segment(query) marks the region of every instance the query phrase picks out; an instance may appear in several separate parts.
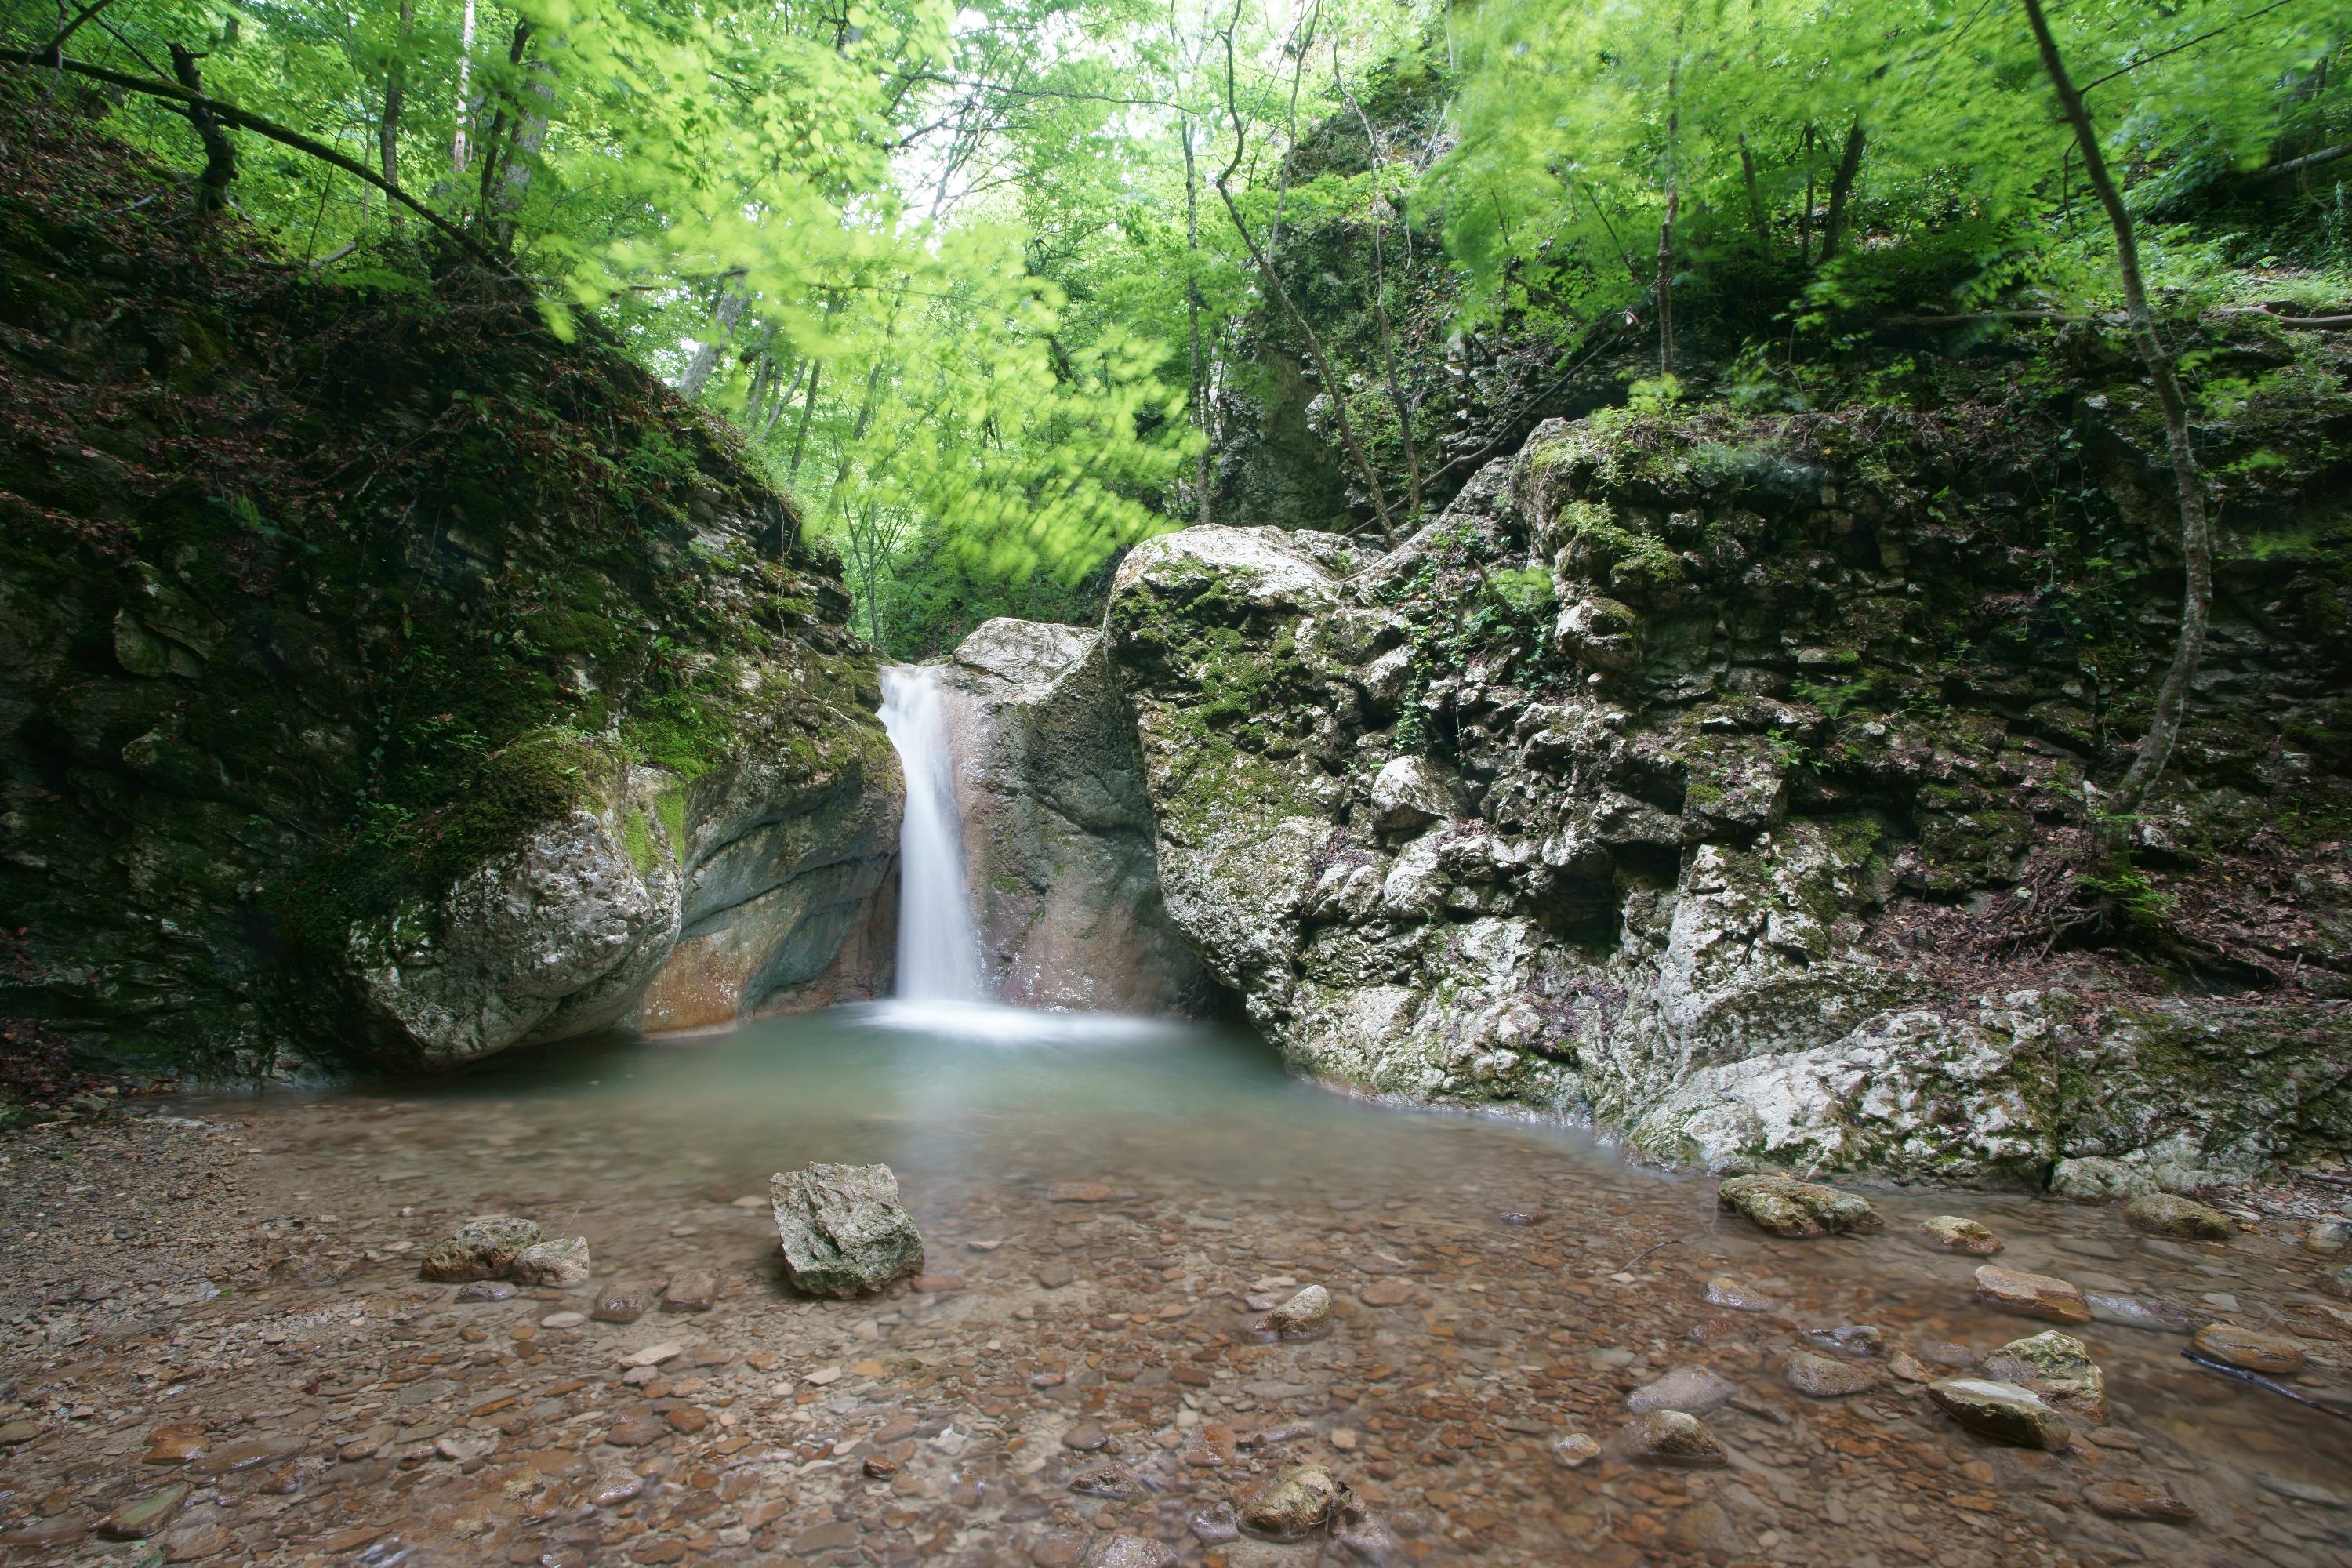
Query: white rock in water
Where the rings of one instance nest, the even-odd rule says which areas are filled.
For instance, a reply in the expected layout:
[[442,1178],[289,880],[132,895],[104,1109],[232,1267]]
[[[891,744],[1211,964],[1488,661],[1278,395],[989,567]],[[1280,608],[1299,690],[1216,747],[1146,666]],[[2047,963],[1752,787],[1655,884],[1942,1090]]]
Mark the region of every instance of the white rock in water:
[[795,1287],[812,1295],[841,1299],[871,1293],[921,1270],[925,1257],[919,1234],[901,1203],[894,1173],[886,1163],[860,1166],[813,1163],[802,1171],[776,1173],[772,1178],[771,1199],[789,1277]]
[[589,1244],[583,1236],[546,1240],[524,1249],[506,1267],[506,1277],[519,1284],[541,1287],[568,1287],[583,1283],[591,1277]]
[[1286,1302],[1270,1311],[1265,1320],[1266,1327],[1285,1338],[1306,1337],[1321,1331],[1328,1326],[1332,1307],[1328,1290],[1320,1285],[1310,1285],[1300,1290]]

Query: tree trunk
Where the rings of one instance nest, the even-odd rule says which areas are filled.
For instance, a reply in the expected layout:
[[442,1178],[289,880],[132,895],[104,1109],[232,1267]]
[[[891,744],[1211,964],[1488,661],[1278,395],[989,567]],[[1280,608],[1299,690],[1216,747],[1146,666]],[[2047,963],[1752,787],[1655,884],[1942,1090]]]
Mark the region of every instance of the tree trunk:
[[1865,133],[1857,119],[1849,129],[1839,164],[1832,180],[1823,227],[1821,260],[1826,261],[1835,257],[1841,243],[1850,201],[1864,148]]
[[1811,243],[1813,216],[1816,201],[1816,171],[1812,155],[1816,138],[1815,128],[1808,123],[1803,135],[1803,156],[1806,167],[1806,191],[1800,224],[1800,261],[1808,268],[1812,264]]
[[2168,763],[2180,728],[2188,690],[2201,658],[2210,610],[2210,532],[2206,486],[2191,446],[2186,405],[2170,358],[2162,344],[2143,286],[2133,220],[2108,168],[2082,96],[2072,81],[2038,0],[2022,0],[2046,72],[2084,163],[2086,178],[2100,200],[2115,235],[2130,332],[2154,386],[2165,422],[2168,453],[2177,486],[2184,583],[2180,627],[2172,662],[2159,687],[2147,732],[2111,800],[2111,816],[2121,818],[2136,815]]
[[1210,494],[1213,437],[1207,395],[1207,373],[1202,350],[1201,319],[1203,303],[1198,283],[1199,249],[1197,180],[1193,132],[1188,112],[1180,116],[1181,142],[1185,165],[1185,196],[1190,396],[1193,420],[1203,439],[1195,460],[1195,513],[1198,525],[1209,525],[1212,517]]
[[1675,346],[1670,289],[1674,230],[1678,212],[1679,189],[1670,189],[1664,216],[1661,224],[1656,260],[1655,289],[1658,312],[1660,368],[1661,377],[1670,375]]
[[[204,146],[207,161],[198,184],[196,209],[200,216],[218,212],[226,205],[228,187],[236,174],[235,149],[208,102],[189,102],[184,109]],[[174,72],[179,84],[192,94],[204,94],[195,56],[180,44],[173,43],[169,46]]]
[[708,384],[724,347],[749,304],[750,293],[742,285],[740,274],[732,274],[722,279],[713,313],[711,334],[698,348],[682,374],[677,389],[679,395],[689,403],[698,399]]
[[[397,137],[404,94],[404,52],[414,19],[414,0],[401,0],[394,54],[387,64],[384,105],[378,130],[381,169],[387,186],[399,188]],[[391,212],[395,225],[401,220],[396,205]]]
[[1753,226],[1761,249],[1769,250],[1769,229],[1759,194],[1753,158],[1746,136],[1743,132],[1738,137],[1739,153],[1746,194]]
[[460,30],[460,49],[457,60],[451,158],[453,173],[461,176],[467,172],[469,163],[467,128],[476,107],[470,93],[470,67],[476,30],[476,0],[464,0]]
[[[511,160],[514,149],[500,142],[509,124],[509,104],[502,100],[496,110],[484,142],[478,207],[485,223],[489,228],[493,243],[502,254],[505,249],[505,237],[510,237],[511,224],[505,221],[503,197],[508,187],[499,178],[502,163]],[[516,24],[509,50],[509,68],[521,68],[532,32],[530,22],[524,20]],[[518,133],[512,140],[519,146],[522,138]]]

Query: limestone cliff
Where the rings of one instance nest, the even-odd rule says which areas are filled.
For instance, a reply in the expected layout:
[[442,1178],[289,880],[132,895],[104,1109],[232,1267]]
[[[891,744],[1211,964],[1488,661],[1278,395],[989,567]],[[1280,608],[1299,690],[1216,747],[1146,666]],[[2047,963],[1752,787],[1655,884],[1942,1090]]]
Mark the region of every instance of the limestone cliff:
[[[1328,1079],[1409,1098],[1510,1100],[1584,1111],[1668,1158],[2042,1180],[2074,1160],[2124,1160],[2138,1179],[2182,1184],[2352,1145],[2352,855],[2344,489],[2330,438],[2275,406],[2229,434],[2284,458],[2241,468],[2214,637],[2188,742],[2134,836],[2136,865],[2090,889],[2091,786],[2120,771],[2174,612],[2153,508],[2146,396],[2124,381],[2080,399],[2081,437],[2056,440],[2019,405],[1790,417],[1618,411],[1540,429],[1517,458],[1493,463],[1415,540],[1385,555],[1328,534],[1202,527],[1147,542],[1123,563],[1107,616],[1113,660],[1137,718],[1170,913],[1290,1059]],[[2097,538],[2052,537],[2072,514],[2042,503],[2057,452],[2116,506]],[[2341,400],[2337,350],[2300,347],[2312,395]]]
[[896,837],[897,764],[877,721],[873,656],[848,634],[837,573],[719,432],[593,336],[560,342],[515,285],[460,268],[419,285],[350,288],[263,256],[238,224],[159,226],[135,212],[167,177],[65,117],[5,98],[0,141],[47,149],[0,181],[0,895],[7,933],[0,1014],[99,1058],[236,1074],[375,1062],[432,1068],[637,1018],[657,1027],[718,1022],[751,1009],[869,992],[879,977],[870,930]]

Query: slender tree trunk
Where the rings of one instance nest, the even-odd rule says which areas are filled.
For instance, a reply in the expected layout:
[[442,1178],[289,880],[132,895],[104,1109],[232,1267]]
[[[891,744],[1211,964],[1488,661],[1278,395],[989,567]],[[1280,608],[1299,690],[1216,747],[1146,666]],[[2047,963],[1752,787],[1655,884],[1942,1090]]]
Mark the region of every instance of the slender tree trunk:
[[1746,195],[1750,211],[1751,223],[1761,249],[1769,249],[1769,229],[1759,192],[1753,157],[1746,136],[1743,132],[1738,138]]
[[[207,161],[198,184],[196,207],[199,215],[207,216],[226,208],[228,190],[236,172],[235,148],[209,103],[189,102],[184,109],[204,146]],[[204,91],[196,61],[199,58],[176,42],[169,46],[175,77],[181,87],[198,96]]]
[[[495,203],[501,189],[499,180],[499,169],[509,151],[500,140],[509,124],[509,105],[502,98],[495,111],[482,147],[483,155],[478,205],[485,223],[491,228],[494,244],[499,229],[499,211]],[[517,22],[509,49],[509,67],[519,69],[526,55],[532,26],[526,20]]]
[[1679,189],[1670,189],[1664,216],[1661,223],[1656,261],[1655,289],[1658,310],[1660,372],[1662,376],[1671,375],[1675,344],[1670,288],[1671,280],[1674,231],[1679,206]]
[[1195,521],[1203,527],[1211,522],[1212,430],[1207,395],[1208,377],[1203,357],[1201,321],[1203,303],[1199,286],[1198,186],[1193,131],[1188,111],[1180,115],[1181,134],[1185,167],[1185,204],[1190,387],[1189,392],[1193,420],[1203,439],[1195,460]]
[[499,200],[499,218],[494,226],[495,243],[500,255],[511,255],[519,217],[549,125],[549,109],[554,96],[549,62],[536,58],[527,62],[523,102],[519,113],[517,129],[504,160]]
[[477,17],[476,0],[464,0],[460,31],[460,50],[457,61],[451,160],[453,173],[461,176],[467,171],[469,161],[468,127],[476,108],[470,90],[471,55],[474,47]]
[[740,274],[731,274],[722,279],[714,309],[710,335],[698,346],[677,387],[679,395],[689,403],[698,399],[706,387],[727,342],[751,300],[749,290],[743,286]]
[[2165,768],[2178,738],[2189,689],[2201,658],[2210,610],[2210,532],[2206,486],[2191,444],[2185,400],[2147,300],[2137,254],[2135,224],[2108,168],[2083,98],[2072,80],[2038,0],[2022,0],[2047,76],[2084,160],[2087,181],[2096,194],[2113,229],[2131,336],[2153,383],[2166,426],[2168,448],[2178,493],[2184,584],[2180,627],[2172,662],[2160,684],[2147,735],[2112,797],[2112,815],[2126,818],[2137,813]]
[[1865,143],[1865,133],[1858,120],[1850,127],[1838,166],[1832,180],[1822,233],[1822,260],[1825,262],[1836,255],[1842,240],[1851,196],[1857,176]]
[[1806,167],[1806,182],[1805,197],[1800,223],[1800,261],[1809,268],[1812,263],[1811,244],[1812,225],[1816,198],[1816,171],[1814,163],[1815,128],[1808,123],[1803,133],[1803,156]]
[[[394,54],[387,64],[384,105],[379,126],[380,167],[387,185],[396,190],[399,186],[398,156],[398,130],[404,97],[404,53],[414,19],[414,0],[401,0]],[[395,205],[391,215],[395,225],[400,221],[400,212]]]

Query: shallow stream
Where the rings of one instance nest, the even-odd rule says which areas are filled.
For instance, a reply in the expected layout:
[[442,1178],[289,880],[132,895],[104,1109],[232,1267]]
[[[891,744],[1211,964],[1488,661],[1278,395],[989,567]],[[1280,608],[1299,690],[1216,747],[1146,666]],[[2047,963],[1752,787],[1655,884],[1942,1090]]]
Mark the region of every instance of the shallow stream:
[[[2352,1558],[2352,1425],[2189,1364],[2182,1336],[2096,1323],[2077,1331],[2107,1375],[2109,1423],[2061,1455],[1998,1447],[1955,1426],[1889,1365],[1953,1342],[1979,1353],[2048,1327],[1977,1303],[1972,1266],[1915,1234],[1930,1215],[1970,1215],[2006,1239],[1998,1262],[2301,1338],[2305,1391],[2341,1393],[2346,1318],[2317,1289],[2329,1262],[2259,1230],[2221,1246],[2142,1237],[2115,1210],[2015,1194],[1870,1189],[1887,1227],[1865,1237],[1777,1240],[1717,1210],[1712,1181],[1631,1167],[1587,1133],[1558,1124],[1370,1105],[1297,1083],[1248,1037],[1201,1027],[895,1003],[754,1024],[723,1036],[549,1051],[427,1089],[181,1105],[203,1127],[151,1133],[237,1152],[237,1221],[210,1242],[230,1293],[191,1300],[139,1284],[174,1247],[7,1243],[26,1282],[121,1269],[112,1299],[23,1313],[10,1374],[42,1429],[5,1466],[16,1528],[89,1526],[161,1485],[188,1484],[172,1526],[225,1561],[360,1561],[1146,1563],[1153,1541],[1188,1563],[1476,1562],[2343,1563]],[[892,1164],[929,1247],[928,1274],[874,1303],[799,1301],[782,1280],[765,1194],[770,1173],[815,1160]],[[469,1214],[512,1211],[590,1240],[591,1285],[480,1303],[415,1278],[415,1258]],[[1636,1462],[1619,1450],[1628,1394],[1672,1368],[1707,1368],[1735,1391],[1705,1416],[1728,1463],[1694,1470]],[[1378,1530],[1291,1545],[1225,1539],[1224,1509],[1291,1464],[1320,1463],[1355,1490]],[[1813,1400],[1780,1375],[1806,1330],[1875,1325],[1868,1393]],[[1284,1343],[1257,1331],[1265,1309],[1313,1282],[1338,1302],[1328,1336]],[[2169,1495],[2197,1510],[2188,1524],[2105,1517],[2096,1503],[2121,1482]],[[664,1312],[658,1291],[707,1269],[719,1286],[709,1310]],[[197,1430],[188,1468],[140,1454],[175,1418]],[[88,1540],[15,1545],[9,1563],[92,1560]],[[1702,1299],[1719,1276],[1777,1310],[1729,1312]],[[577,1318],[614,1291],[648,1308],[628,1324]],[[1580,1432],[1605,1448],[1578,1468],[1556,1463],[1555,1441]],[[679,1351],[630,1382],[624,1358],[667,1341]],[[15,1173],[37,1176],[39,1144],[16,1142]],[[206,1461],[243,1441],[259,1459]]]

